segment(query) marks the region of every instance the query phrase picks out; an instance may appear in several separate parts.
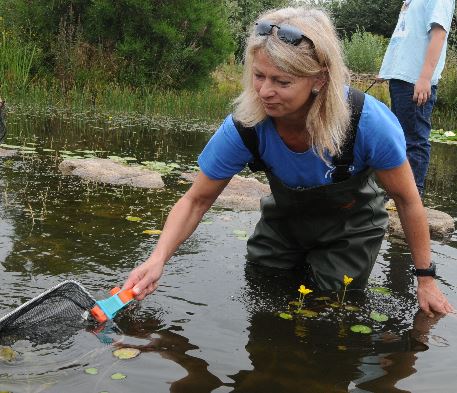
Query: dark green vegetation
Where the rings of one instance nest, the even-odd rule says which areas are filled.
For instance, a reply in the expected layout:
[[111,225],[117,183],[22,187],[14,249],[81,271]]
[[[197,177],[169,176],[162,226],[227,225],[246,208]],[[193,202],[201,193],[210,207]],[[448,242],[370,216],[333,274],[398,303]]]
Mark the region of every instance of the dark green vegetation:
[[[296,3],[292,0],[175,0],[171,1],[123,0],[114,2],[106,0],[64,0],[44,2],[37,0],[0,0],[0,96],[12,104],[20,104],[45,109],[52,106],[73,111],[126,112],[220,119],[230,110],[230,102],[240,91],[240,65],[248,28],[254,19],[264,10]],[[334,19],[343,42],[347,62],[352,72],[375,74],[378,70],[390,35],[396,22],[401,0],[385,0],[374,2],[355,0],[338,1],[308,0],[300,3],[328,8]],[[438,108],[445,119],[453,117],[457,94],[457,65],[455,24],[450,39],[449,61],[440,86]],[[436,127],[447,127],[443,122]]]

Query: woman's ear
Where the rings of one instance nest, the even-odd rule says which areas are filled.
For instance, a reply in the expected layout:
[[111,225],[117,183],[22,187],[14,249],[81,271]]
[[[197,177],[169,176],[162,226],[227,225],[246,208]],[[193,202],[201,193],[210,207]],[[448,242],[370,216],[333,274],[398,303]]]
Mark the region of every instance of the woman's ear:
[[328,73],[327,68],[324,68],[320,73],[316,75],[316,80],[314,84],[314,88],[321,90],[325,85],[328,81]]

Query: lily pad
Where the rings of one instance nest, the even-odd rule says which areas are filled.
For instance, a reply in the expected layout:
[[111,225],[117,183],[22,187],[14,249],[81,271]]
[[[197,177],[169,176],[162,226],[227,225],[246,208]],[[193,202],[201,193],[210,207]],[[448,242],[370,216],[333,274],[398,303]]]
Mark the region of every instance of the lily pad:
[[152,229],[148,230],[144,230],[142,233],[144,234],[151,235],[160,235],[162,232],[162,230]]
[[381,294],[387,296],[391,296],[391,290],[389,288],[383,287],[373,287],[368,289],[372,292]]
[[139,355],[140,354],[140,350],[135,348],[123,348],[113,351],[113,355],[118,358],[122,360],[131,359]]
[[283,319],[289,320],[293,319],[292,315],[288,313],[281,313],[280,312],[279,317]]
[[300,310],[296,310],[295,312],[300,315],[309,318],[313,318],[317,316],[318,314],[319,313],[312,310],[306,309],[298,309]]
[[124,374],[120,373],[116,373],[111,375],[111,379],[116,380],[121,380],[126,378],[127,376]]
[[345,309],[349,311],[356,312],[360,311],[360,308],[356,306],[350,305],[345,305]]
[[388,320],[390,318],[386,315],[375,311],[372,311],[370,314],[370,318],[378,322],[384,322]]
[[128,216],[125,218],[129,221],[134,222],[138,222],[143,220],[139,217],[132,216]]
[[145,166],[149,169],[159,173],[160,174],[165,176],[171,174],[175,169],[179,168],[179,164],[174,163],[170,163],[168,164],[164,162],[156,161],[145,161],[140,163]]
[[84,370],[86,374],[93,375],[97,375],[98,373],[98,369],[93,367],[89,367],[91,368],[87,368]]
[[365,325],[354,325],[350,327],[351,331],[357,333],[366,334],[370,334],[372,331],[373,330],[369,327]]
[[233,233],[237,236],[247,236],[247,232],[244,230],[235,229],[234,231],[233,229]]
[[302,303],[298,301],[291,301],[290,300],[289,305],[298,307],[301,306]]

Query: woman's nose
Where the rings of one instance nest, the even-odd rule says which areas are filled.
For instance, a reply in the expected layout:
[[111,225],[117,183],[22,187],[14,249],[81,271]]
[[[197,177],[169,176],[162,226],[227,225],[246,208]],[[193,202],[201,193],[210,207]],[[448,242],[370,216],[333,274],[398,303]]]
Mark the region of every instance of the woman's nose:
[[266,80],[262,82],[262,83],[259,90],[259,96],[262,98],[270,97],[274,95],[274,91],[273,87],[269,81],[267,80]]

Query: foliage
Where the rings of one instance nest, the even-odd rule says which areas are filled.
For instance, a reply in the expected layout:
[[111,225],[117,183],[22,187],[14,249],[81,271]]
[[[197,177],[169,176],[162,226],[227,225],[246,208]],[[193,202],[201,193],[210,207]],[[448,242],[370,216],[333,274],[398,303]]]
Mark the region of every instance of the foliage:
[[403,2],[402,0],[379,0],[375,1],[357,0],[329,0],[328,7],[333,15],[335,23],[342,36],[349,36],[358,30],[363,29],[368,32],[386,37],[391,36],[397,22],[400,9]]
[[447,55],[446,64],[442,74],[442,77],[438,85],[438,91],[437,98],[436,107],[441,108],[457,108],[457,50],[450,47]]
[[358,73],[377,73],[381,65],[384,54],[388,44],[386,39],[380,36],[361,30],[356,30],[349,39],[347,37],[343,39],[343,49],[347,65],[351,71]]
[[30,81],[30,72],[33,64],[37,57],[37,49],[32,43],[24,43],[13,33],[4,29],[1,17],[0,19],[0,80],[2,85],[13,86],[21,89],[25,88]]
[[[224,0],[205,2],[197,0],[152,1],[144,0],[122,0],[114,2],[107,0],[61,0],[57,2],[44,2],[36,0],[1,0],[0,13],[21,38],[36,45],[47,55],[43,60],[44,69],[58,77],[65,92],[77,84],[96,83],[98,76],[109,78],[134,86],[158,86],[170,88],[193,88],[203,85],[209,78],[210,72],[232,52],[233,47]],[[108,61],[103,64],[100,60],[107,54]],[[87,73],[92,73],[92,78],[87,77]],[[103,65],[112,65],[103,69]]]
[[268,10],[285,6],[291,3],[291,1],[285,0],[225,0],[226,7],[229,12],[228,17],[234,39],[236,44],[235,51],[235,58],[241,61],[245,46],[245,41],[249,33],[249,28],[256,18],[262,13]]

